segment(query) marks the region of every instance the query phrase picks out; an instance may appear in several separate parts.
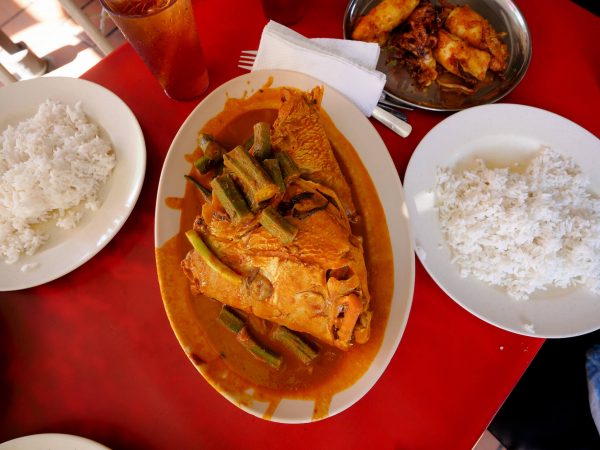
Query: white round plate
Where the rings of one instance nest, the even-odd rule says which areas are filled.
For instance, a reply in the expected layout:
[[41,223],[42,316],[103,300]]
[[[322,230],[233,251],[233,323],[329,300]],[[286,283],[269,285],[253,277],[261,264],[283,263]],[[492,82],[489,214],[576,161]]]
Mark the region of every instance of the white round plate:
[[0,450],[109,450],[108,448],[94,441],[81,437],[72,435],[55,433],[47,433],[21,437],[0,444]]
[[[385,212],[393,251],[394,265],[394,290],[391,310],[382,345],[367,372],[352,386],[334,396],[329,409],[329,416],[339,413],[352,405],[368,392],[385,370],[399,343],[407,321],[413,296],[415,263],[409,221],[402,186],[393,162],[384,143],[372,125],[348,99],[329,86],[325,86],[323,106],[337,127],[352,144],[360,156],[373,181]],[[278,70],[253,72],[236,78],[220,86],[200,103],[183,124],[176,136],[167,155],[161,174],[156,207],[155,243],[158,248],[179,231],[180,212],[166,206],[166,197],[183,197],[185,186],[183,176],[191,168],[183,156],[194,150],[198,130],[210,119],[222,111],[227,97],[240,98],[265,86],[269,78],[273,78],[273,87],[286,86],[307,90],[324,83],[301,73]],[[270,419],[277,422],[296,423],[311,422],[315,402],[283,399]],[[251,414],[262,417],[264,412],[264,404],[241,405],[229,398],[232,402]]]
[[72,230],[52,229],[50,239],[32,256],[22,256],[15,264],[7,264],[0,259],[0,291],[10,291],[37,286],[65,275],[83,264],[99,252],[117,233],[128,217],[138,198],[145,174],[146,152],[143,134],[136,118],[126,104],[112,92],[101,86],[83,79],[58,77],[43,77],[19,82],[0,88],[0,133],[8,126],[33,116],[43,101],[50,99],[73,105],[80,102],[87,117],[101,128],[101,136],[110,140],[116,153],[117,163],[109,180],[100,192],[101,206],[95,213],[86,210],[79,225]]
[[513,299],[503,290],[488,285],[473,278],[461,278],[456,266],[451,263],[450,251],[442,235],[434,202],[434,193],[437,167],[453,167],[463,161],[478,157],[498,167],[505,167],[531,156],[543,146],[548,146],[574,159],[592,182],[592,191],[600,194],[600,141],[592,134],[578,125],[556,114],[532,107],[512,104],[494,104],[471,108],[452,115],[433,128],[418,145],[409,163],[404,180],[405,190],[414,237],[416,252],[425,268],[441,288],[460,305],[478,317],[501,328],[523,335],[554,338],[580,335],[600,328],[600,297],[583,288],[557,289],[535,292],[529,300],[519,301]]

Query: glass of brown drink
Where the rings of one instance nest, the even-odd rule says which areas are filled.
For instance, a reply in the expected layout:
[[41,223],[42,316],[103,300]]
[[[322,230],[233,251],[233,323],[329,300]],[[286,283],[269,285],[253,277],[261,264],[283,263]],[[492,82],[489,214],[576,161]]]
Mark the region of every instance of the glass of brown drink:
[[195,22],[190,0],[100,0],[106,11],[158,80],[167,95],[176,100],[186,100],[196,98],[205,91],[209,82],[208,74]]

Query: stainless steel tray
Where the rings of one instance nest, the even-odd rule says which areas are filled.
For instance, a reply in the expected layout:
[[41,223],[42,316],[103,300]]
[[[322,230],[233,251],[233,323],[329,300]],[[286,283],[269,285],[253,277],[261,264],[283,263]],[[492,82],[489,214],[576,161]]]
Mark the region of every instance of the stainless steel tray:
[[[398,63],[393,69],[386,65],[387,53],[382,50],[377,69],[387,74],[385,91],[388,95],[413,107],[436,111],[456,111],[483,104],[496,102],[512,91],[524,77],[530,62],[532,51],[531,39],[527,24],[521,13],[511,0],[461,0],[460,4],[467,4],[489,21],[496,31],[508,33],[503,39],[509,49],[509,61],[503,79],[496,77],[488,84],[478,89],[475,93],[468,95],[443,90],[435,83],[424,89],[418,87],[404,67]],[[350,39],[352,31],[359,17],[361,17],[382,0],[350,0],[346,10],[343,23],[343,34],[345,39]],[[435,5],[440,3],[436,0],[432,0]],[[450,0],[450,2],[459,4],[456,0]]]

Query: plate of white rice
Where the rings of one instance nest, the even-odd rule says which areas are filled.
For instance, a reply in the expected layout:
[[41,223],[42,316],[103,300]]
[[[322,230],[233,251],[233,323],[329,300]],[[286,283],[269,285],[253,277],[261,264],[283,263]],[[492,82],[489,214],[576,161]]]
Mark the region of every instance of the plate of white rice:
[[533,107],[511,104],[491,104],[464,110],[449,117],[432,129],[418,145],[409,162],[404,182],[417,256],[430,275],[449,296],[472,314],[500,328],[523,335],[550,338],[571,337],[600,329],[600,164],[600,140],[582,127],[556,114]]
[[0,291],[18,290],[43,284],[71,272],[97,254],[118,232],[130,214],[140,193],[145,173],[146,153],[143,135],[136,118],[124,102],[112,92],[97,84],[76,78],[43,77],[12,84],[0,89],[0,227]]

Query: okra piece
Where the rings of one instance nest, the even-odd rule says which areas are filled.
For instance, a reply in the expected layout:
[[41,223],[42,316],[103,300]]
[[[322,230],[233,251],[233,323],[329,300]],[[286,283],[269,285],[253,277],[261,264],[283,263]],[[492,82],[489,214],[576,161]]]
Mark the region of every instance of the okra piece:
[[271,335],[273,339],[281,343],[295,355],[299,360],[305,364],[309,364],[318,356],[319,352],[314,346],[315,345],[311,343],[298,334],[283,326],[277,326]]
[[271,199],[279,190],[278,186],[274,183],[258,161],[245,151],[242,146],[238,146],[224,155],[224,166],[230,170],[240,183],[243,190],[253,210],[257,210],[261,202]]
[[228,151],[216,141],[212,135],[204,133],[200,133],[198,136],[198,145],[201,149],[203,151],[203,155],[211,160],[216,161],[222,159],[223,154],[224,154]]
[[261,346],[248,334],[247,327],[243,327],[237,334],[236,337],[237,341],[252,354],[255,358],[268,364],[276,369],[280,368],[282,361],[282,357],[269,349]]
[[254,143],[254,137],[252,134],[242,145],[242,146],[246,151],[250,151]]
[[212,200],[212,194],[210,190],[206,188],[201,184],[194,178],[193,177],[188,175],[184,175],[185,179],[189,181],[201,192],[204,199],[204,200],[208,202]]
[[271,150],[270,127],[269,123],[263,122],[259,122],[254,125],[253,130],[254,131],[253,156],[260,161],[271,156]]
[[276,237],[285,244],[291,243],[294,239],[298,231],[297,227],[289,222],[275,210],[272,206],[268,206],[259,214],[259,223],[272,235]]
[[229,216],[233,224],[237,224],[251,217],[252,214],[242,195],[239,191],[230,175],[225,174],[212,179],[211,184],[214,196],[215,194]]
[[188,230],[185,234],[187,238],[195,250],[210,268],[218,273],[227,280],[237,285],[241,285],[243,281],[243,277],[224,264],[206,245],[199,234],[194,230]]
[[281,356],[266,348],[257,343],[249,334],[245,321],[240,318],[230,307],[223,305],[218,317],[218,321],[230,331],[236,335],[236,340],[257,359],[270,365],[276,369],[280,368],[282,361]]
[[276,152],[275,156],[280,166],[284,181],[287,184],[296,179],[300,177],[300,171],[298,167],[293,160],[290,155],[284,152]]
[[219,322],[232,332],[236,334],[243,328],[245,327],[245,323],[232,309],[225,305],[223,305],[218,317]]
[[209,158],[205,155],[197,159],[194,163],[194,165],[198,171],[202,174],[206,174],[209,171],[214,167],[214,161]]
[[263,166],[271,178],[279,188],[279,192],[285,192],[286,188],[281,170],[279,163],[276,159],[264,159],[262,162]]
[[199,133],[197,137],[198,148],[199,146],[204,152],[204,148],[208,145],[209,142],[214,141],[214,139],[212,135],[205,133]]

